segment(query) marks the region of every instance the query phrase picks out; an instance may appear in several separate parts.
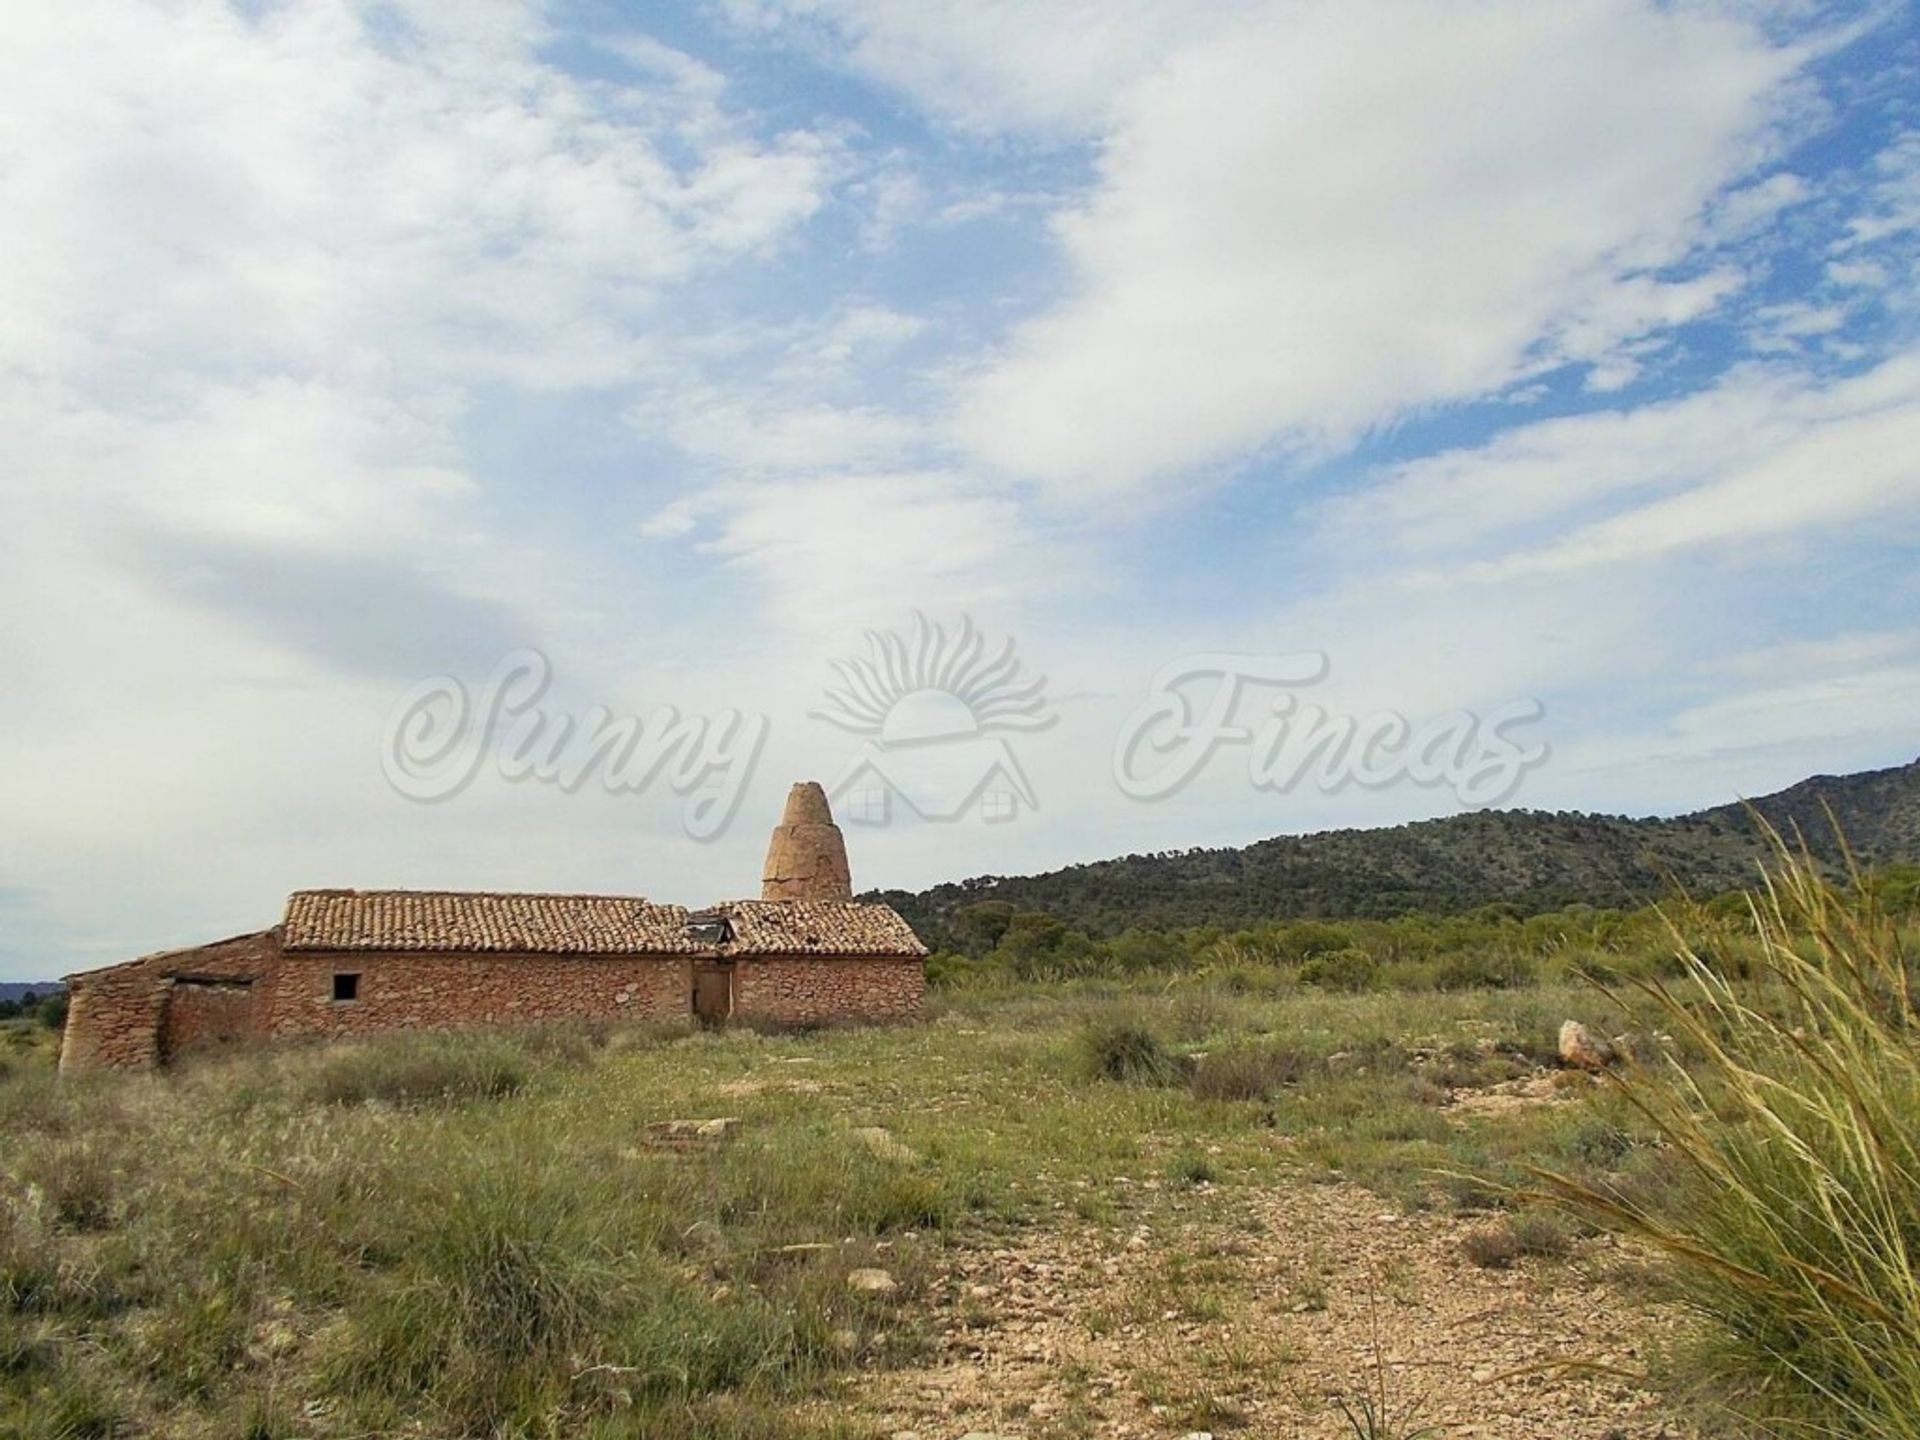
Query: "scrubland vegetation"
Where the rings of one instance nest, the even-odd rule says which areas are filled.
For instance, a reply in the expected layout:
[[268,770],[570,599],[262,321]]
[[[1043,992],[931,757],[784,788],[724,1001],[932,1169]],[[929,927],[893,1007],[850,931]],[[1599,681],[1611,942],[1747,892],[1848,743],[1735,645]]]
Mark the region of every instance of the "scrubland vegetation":
[[[1254,1245],[1240,1199],[1372,1192],[1370,1207],[1445,1231],[1465,1273],[1518,1284],[1575,1262],[1602,1227],[1637,1232],[1631,1303],[1693,1308],[1692,1348],[1641,1357],[1676,1409],[1710,1432],[1912,1437],[1920,1401],[1910,1339],[1920,1318],[1909,1257],[1920,1247],[1913,1014],[1895,916],[1910,900],[1884,877],[1844,898],[1793,871],[1757,929],[1744,903],[1719,902],[1682,915],[1683,946],[1636,915],[1620,930],[1493,917],[1304,929],[1214,939],[1216,959],[1051,980],[971,960],[947,969],[927,1025],[780,1035],[627,1030],[400,1037],[374,1044],[223,1056],[161,1075],[53,1079],[42,1049],[11,1060],[0,1094],[0,1434],[26,1436],[865,1436],[888,1433],[867,1397],[888,1374],[934,1364],[973,1304],[958,1268],[1048,1235],[1160,1237],[1122,1307],[1090,1306],[1061,1321],[1092,1340],[1168,1320],[1223,1339],[1150,1364],[1140,1339],[1143,1434],[1254,1425],[1253,1433],[1324,1434],[1396,1374],[1361,1352],[1327,1395],[1288,1385],[1289,1352],[1244,1338],[1373,1301],[1420,1313],[1408,1277],[1383,1274],[1384,1299],[1341,1293],[1335,1268],[1301,1270],[1280,1294],[1251,1293],[1234,1257]],[[1622,1035],[1639,1060],[1608,1085],[1555,1069],[1557,1027],[1572,1015]],[[1286,1394],[1299,1431],[1269,1429],[1222,1392]],[[730,1138],[661,1145],[650,1123],[738,1118]],[[1096,1433],[1072,1406],[1004,1428],[1037,1437]],[[1477,952],[1495,983],[1427,984]],[[1382,936],[1459,937],[1388,958]],[[1624,1009],[1573,975],[1582,967],[1612,975]],[[1503,938],[1477,951],[1457,925]]]
[[[1278,921],[1237,928],[1209,925],[1177,929],[1125,929],[1104,938],[1044,911],[1019,909],[1002,899],[977,900],[957,907],[933,933],[947,943],[930,961],[929,974],[946,987],[1018,989],[1023,984],[1094,980],[1154,983],[1197,978],[1238,994],[1283,994],[1299,986],[1331,991],[1504,989],[1590,978],[1618,980],[1681,975],[1689,968],[1674,934],[1713,964],[1741,974],[1765,954],[1744,891],[1731,891],[1697,902],[1677,893],[1662,905],[1623,911],[1580,904],[1529,915],[1510,903],[1490,904],[1457,915],[1409,914],[1387,919]],[[1920,866],[1897,864],[1878,867],[1856,881],[1885,915],[1908,924],[1920,918]]]

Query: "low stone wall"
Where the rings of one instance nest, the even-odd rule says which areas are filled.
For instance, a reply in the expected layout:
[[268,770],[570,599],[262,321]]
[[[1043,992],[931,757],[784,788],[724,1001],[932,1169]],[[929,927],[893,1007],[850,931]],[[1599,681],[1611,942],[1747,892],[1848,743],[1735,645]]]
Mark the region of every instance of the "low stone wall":
[[917,1018],[921,1011],[925,986],[923,961],[917,958],[850,958],[774,957],[741,959],[736,962],[734,1001],[736,1018],[811,1023],[839,1020],[892,1020]]
[[[685,957],[626,957],[406,952],[289,952],[282,956],[265,1023],[273,1037],[364,1034],[391,1030],[522,1024],[568,1019],[646,1020],[688,1015],[691,1005],[691,961]],[[335,974],[357,974],[357,997],[349,1002],[332,999]]]

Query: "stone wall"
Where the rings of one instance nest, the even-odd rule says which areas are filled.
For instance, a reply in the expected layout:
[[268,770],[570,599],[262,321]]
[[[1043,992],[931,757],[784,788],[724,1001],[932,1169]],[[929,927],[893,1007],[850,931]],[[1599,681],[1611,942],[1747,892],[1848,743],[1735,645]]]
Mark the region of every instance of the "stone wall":
[[164,1006],[166,982],[151,971],[136,965],[100,973],[82,982],[69,982],[69,1008],[62,1039],[60,1067],[63,1071],[100,1067],[145,1068],[156,1064],[159,1057],[159,1034]]
[[259,983],[251,980],[216,980],[176,977],[166,991],[160,1038],[160,1058],[167,1062],[183,1054],[241,1043],[258,1037],[261,1033],[258,994]]
[[[652,1020],[687,1016],[692,1009],[693,963],[690,957],[606,956],[453,952],[282,952],[272,931],[162,954],[70,979],[70,1006],[60,1068],[147,1068],[200,1048],[252,1038],[297,1038],[579,1019]],[[734,1015],[804,1023],[842,1019],[891,1020],[917,1017],[924,993],[924,963],[917,959],[779,957],[739,959],[734,966]],[[354,999],[334,1000],[336,974],[358,976]]]
[[[69,979],[69,1012],[63,1036],[60,1065],[63,1070],[93,1067],[147,1068],[165,1058],[170,1003],[176,975],[255,981],[250,1011],[257,1020],[261,986],[269,982],[279,951],[274,933],[266,930],[202,946],[162,953]],[[184,1039],[191,1045],[197,1017],[187,1017]]]
[[[691,961],[685,957],[630,957],[410,952],[291,952],[282,957],[267,1016],[267,1030],[276,1037],[369,1033],[398,1029],[435,1029],[474,1025],[513,1025],[565,1019],[646,1020],[688,1015],[691,1004]],[[335,1002],[332,982],[338,972],[359,975],[356,999]]]
[[736,1017],[807,1023],[843,1019],[888,1020],[916,1018],[920,1014],[924,993],[924,962],[917,958],[853,958],[773,957],[740,959],[736,963],[734,998]]

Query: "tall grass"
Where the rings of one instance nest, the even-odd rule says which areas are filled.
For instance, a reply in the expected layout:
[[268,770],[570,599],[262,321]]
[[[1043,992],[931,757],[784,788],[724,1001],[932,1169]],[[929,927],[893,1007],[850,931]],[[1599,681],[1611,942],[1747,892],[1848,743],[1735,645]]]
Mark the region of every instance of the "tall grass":
[[1684,979],[1635,982],[1657,1005],[1681,1046],[1704,1059],[1689,1068],[1672,1059],[1628,1068],[1619,1089],[1663,1137],[1676,1180],[1651,1198],[1553,1174],[1541,1175],[1554,1197],[1578,1213],[1645,1239],[1667,1259],[1681,1294],[1713,1331],[1711,1365],[1729,1402],[1767,1435],[1920,1438],[1920,1035],[1908,959],[1869,885],[1836,886],[1776,838],[1776,861],[1750,912],[1757,942],[1737,979],[1683,944]]

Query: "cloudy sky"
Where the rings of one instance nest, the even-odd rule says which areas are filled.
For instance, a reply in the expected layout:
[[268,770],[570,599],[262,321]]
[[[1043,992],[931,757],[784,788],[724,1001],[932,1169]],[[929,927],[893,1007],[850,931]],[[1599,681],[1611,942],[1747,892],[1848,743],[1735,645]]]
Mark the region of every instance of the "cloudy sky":
[[[1505,804],[1666,813],[1920,754],[1920,29],[1911,5],[1607,0],[724,0],[687,4],[274,0],[66,0],[9,14],[0,91],[0,977],[35,978],[272,922],[289,888],[325,884],[607,890],[694,902],[754,891],[765,833],[789,781],[884,758],[935,788],[984,754],[1014,754],[1035,805],[851,829],[857,883],[900,884],[1457,811],[1473,797],[1414,765],[1264,784],[1231,739],[1164,795],[1126,794],[1113,755],[1157,693],[1204,703],[1211,680],[1155,691],[1156,673],[1319,655],[1318,678],[1244,690],[1245,729],[1301,717],[1461,717],[1481,745],[1503,707],[1539,707],[1513,736],[1544,749]],[[1024,667],[969,701],[988,729],[905,748],[819,719],[828,688],[864,684],[886,714],[918,680],[859,665],[872,630],[913,640],[916,610],[952,641],[966,616]],[[551,784],[476,720],[508,656],[542,656],[544,744],[628,718],[660,768]],[[423,801],[392,770],[437,722],[469,782]],[[997,724],[1042,674],[1036,729]]]

